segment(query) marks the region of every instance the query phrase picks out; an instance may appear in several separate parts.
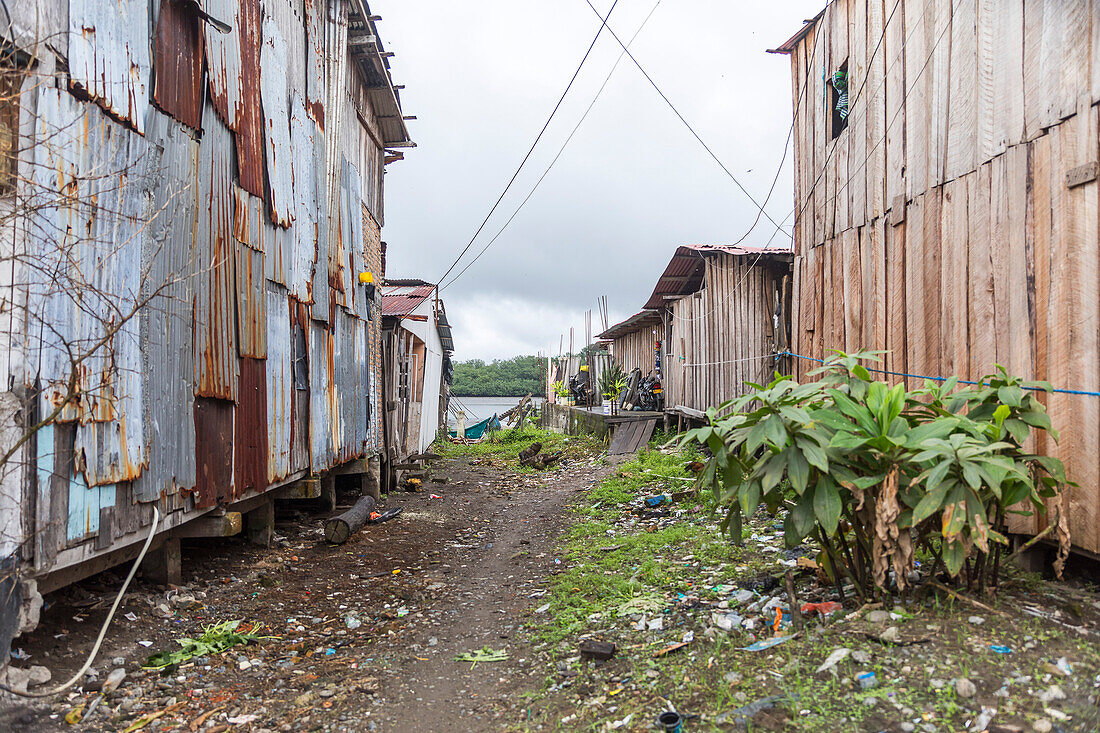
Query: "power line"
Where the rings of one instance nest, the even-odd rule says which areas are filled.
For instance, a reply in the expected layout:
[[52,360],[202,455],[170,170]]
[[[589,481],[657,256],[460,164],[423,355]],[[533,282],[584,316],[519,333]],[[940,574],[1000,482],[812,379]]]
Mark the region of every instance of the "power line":
[[604,29],[608,28],[607,21],[617,5],[618,0],[614,1],[606,16],[598,15],[601,19],[601,25],[584,54],[570,80],[535,139],[507,184],[476,231],[467,244],[437,282],[441,283],[454,268],[470,248],[496,210],[529,159],[563,102]]
[[[621,52],[616,60],[599,89],[580,118],[551,161],[529,192],[494,236],[465,267],[446,284],[441,283],[440,291],[452,284],[463,275],[500,236],[530,199],[554,166],[587,117],[602,94],[626,52]],[[640,33],[660,4],[661,0],[657,1],[632,36],[627,45],[631,45]]]
[[[697,141],[724,172],[763,214],[767,219],[778,226],[777,222],[769,215],[744,186],[732,173],[700,136],[648,74],[611,27],[607,25],[607,30],[623,49],[623,51],[631,60],[662,99],[685,126]],[[590,0],[585,0],[586,4],[599,16],[599,11],[595,8]]]

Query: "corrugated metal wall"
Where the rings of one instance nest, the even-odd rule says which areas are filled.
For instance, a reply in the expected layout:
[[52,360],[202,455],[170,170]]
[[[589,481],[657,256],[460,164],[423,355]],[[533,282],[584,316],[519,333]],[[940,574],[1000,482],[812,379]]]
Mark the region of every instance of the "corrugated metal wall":
[[[149,504],[157,501],[171,526],[218,502],[228,502],[307,472],[320,472],[379,450],[379,310],[357,278],[366,269],[380,277],[380,231],[365,205],[359,161],[382,155],[375,138],[363,135],[346,86],[359,72],[347,61],[347,3],[232,0],[203,2],[204,10],[234,27],[224,36],[198,20],[193,4],[170,0],[69,0],[70,89],[41,86],[26,97],[35,116],[34,174],[27,191],[41,197],[28,247],[43,264],[28,281],[27,389],[42,389],[34,410],[46,416],[65,398],[71,367],[65,345],[107,342],[77,370],[80,399],[65,406],[59,421],[41,432],[31,449],[35,468],[34,564],[41,571],[72,565],[134,538],[150,520]],[[139,315],[113,330],[111,313],[125,315],[142,304]],[[78,293],[68,286],[77,275],[86,281]]]

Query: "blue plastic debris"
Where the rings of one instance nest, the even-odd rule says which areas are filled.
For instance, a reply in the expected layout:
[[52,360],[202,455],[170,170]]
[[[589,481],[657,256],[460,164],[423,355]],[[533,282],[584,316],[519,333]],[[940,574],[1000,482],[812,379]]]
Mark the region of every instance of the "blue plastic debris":
[[996,653],[1001,654],[1008,654],[1012,653],[1012,649],[1009,647],[1001,645],[990,645],[990,650]]
[[739,648],[742,650],[749,651],[761,651],[771,648],[792,638],[795,635],[788,635],[786,636],[774,637],[756,642],[746,647]]

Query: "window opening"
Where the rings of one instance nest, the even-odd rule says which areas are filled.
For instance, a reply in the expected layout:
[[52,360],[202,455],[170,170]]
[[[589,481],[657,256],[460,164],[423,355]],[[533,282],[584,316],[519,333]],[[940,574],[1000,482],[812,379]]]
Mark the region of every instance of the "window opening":
[[846,127],[849,110],[848,81],[848,62],[846,59],[838,70],[833,73],[830,79],[831,99],[831,139],[836,139]]

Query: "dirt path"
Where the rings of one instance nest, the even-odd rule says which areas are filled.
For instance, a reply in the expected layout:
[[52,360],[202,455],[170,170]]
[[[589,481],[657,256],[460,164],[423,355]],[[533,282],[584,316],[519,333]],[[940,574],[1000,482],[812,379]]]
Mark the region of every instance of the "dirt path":
[[[545,474],[518,474],[482,461],[443,460],[421,492],[391,494],[387,505],[405,508],[398,520],[366,528],[341,548],[324,543],[318,515],[299,516],[278,525],[284,539],[272,550],[240,543],[194,543],[185,550],[185,588],[168,590],[140,584],[130,593],[95,665],[100,681],[115,667],[124,666],[129,676],[81,725],[84,730],[117,730],[165,709],[142,730],[295,730],[464,731],[519,722],[524,714],[521,693],[539,684],[518,630],[538,601],[544,581],[558,566],[553,551],[565,523],[565,504],[610,470],[583,460]],[[108,573],[53,595],[38,631],[14,644],[31,656],[20,665],[42,664],[52,670],[55,681],[69,676],[84,659],[118,581]],[[175,648],[178,636],[199,636],[204,625],[237,618],[275,639],[186,662],[163,673],[140,669],[140,663],[153,651]],[[83,694],[41,705],[0,702],[0,729],[73,730],[62,721],[66,713],[96,696]],[[508,661],[472,666],[452,658],[485,646],[508,651]]]

